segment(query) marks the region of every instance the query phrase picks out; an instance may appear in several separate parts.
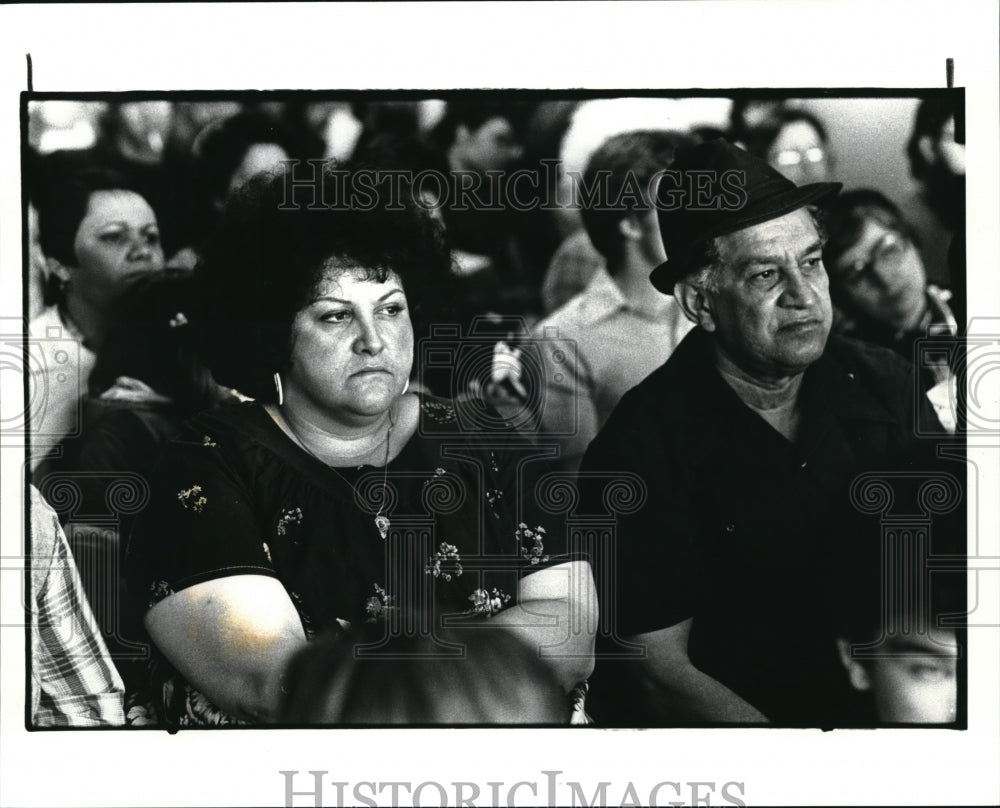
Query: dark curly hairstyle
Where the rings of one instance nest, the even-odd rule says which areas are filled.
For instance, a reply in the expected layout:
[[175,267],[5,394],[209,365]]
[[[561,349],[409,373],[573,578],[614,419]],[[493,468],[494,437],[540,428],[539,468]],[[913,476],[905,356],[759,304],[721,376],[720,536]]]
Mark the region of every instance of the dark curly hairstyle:
[[431,318],[445,311],[450,297],[451,260],[440,228],[414,200],[412,190],[394,176],[355,164],[311,163],[253,177],[230,201],[196,271],[206,311],[202,321],[202,354],[218,382],[264,402],[274,401],[273,373],[286,371],[290,364],[292,324],[296,314],[308,303],[330,262],[364,268],[372,280],[383,281],[390,271],[398,274],[406,294],[417,340],[424,334]]

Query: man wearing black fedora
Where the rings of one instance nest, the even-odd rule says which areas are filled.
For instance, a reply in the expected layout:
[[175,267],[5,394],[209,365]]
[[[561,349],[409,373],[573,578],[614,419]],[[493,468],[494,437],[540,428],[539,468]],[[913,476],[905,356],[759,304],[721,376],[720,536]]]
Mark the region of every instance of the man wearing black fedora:
[[[589,705],[599,723],[635,726],[770,722],[788,726],[830,726],[849,722],[850,691],[837,658],[829,604],[830,574],[847,543],[837,526],[849,503],[849,483],[859,472],[898,464],[915,450],[916,418],[934,419],[929,403],[917,396],[912,367],[888,351],[830,336],[831,306],[824,263],[821,206],[841,190],[838,182],[796,186],[761,161],[720,138],[680,153],[658,187],[658,211],[667,261],[652,271],[652,284],[673,295],[695,327],[663,366],[626,394],[588,450],[581,469],[584,488],[625,471],[642,477],[648,489],[640,507],[616,520],[614,550],[597,577],[608,582],[602,603],[602,632],[621,651],[621,638],[644,648],[642,658],[616,662],[599,654]],[[584,501],[601,501],[596,492]]]

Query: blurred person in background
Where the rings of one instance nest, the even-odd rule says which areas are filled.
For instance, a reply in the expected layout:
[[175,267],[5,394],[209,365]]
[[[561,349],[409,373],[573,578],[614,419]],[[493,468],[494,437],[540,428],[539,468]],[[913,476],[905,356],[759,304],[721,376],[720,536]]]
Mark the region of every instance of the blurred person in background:
[[291,133],[265,115],[259,113],[243,112],[211,126],[202,132],[195,144],[196,152],[209,201],[217,212],[221,211],[232,194],[250,178],[261,172],[281,168],[282,162],[289,159],[294,150]]
[[191,155],[196,138],[206,129],[240,113],[244,105],[237,101],[218,100],[220,101],[178,101],[174,103],[174,112],[172,125],[165,148],[167,152],[176,151]]
[[[196,336],[200,309],[193,275],[177,269],[147,274],[133,283],[123,294],[115,318],[90,374],[81,435],[65,438],[58,449],[37,468],[36,478],[44,491],[47,474],[134,472],[147,477],[165,444],[188,418],[229,398],[228,392],[216,385],[198,354]],[[83,513],[99,513],[104,509],[104,481],[94,480],[95,487],[90,489],[86,475],[80,475]]]
[[667,360],[675,347],[693,326],[672,296],[661,293],[648,281],[651,270],[666,260],[654,205],[656,177],[669,167],[676,149],[694,142],[678,132],[641,131],[612,136],[592,156],[582,177],[585,185],[601,191],[580,211],[588,238],[606,262],[582,292],[536,326],[535,337],[553,336],[570,341],[575,348],[555,363],[543,347],[543,386],[539,427],[543,440],[555,440],[561,445],[560,468],[576,471],[588,445],[606,421],[621,396]]
[[950,292],[928,281],[916,234],[895,204],[877,190],[861,189],[843,193],[827,210],[828,240],[824,249],[824,263],[829,274],[831,295],[840,315],[836,326],[843,333],[893,349],[914,363],[914,342],[927,334],[955,337],[964,316],[962,302],[954,300]]
[[829,181],[832,177],[833,160],[826,128],[817,116],[802,108],[779,107],[769,115],[761,115],[756,124],[746,127],[742,133],[741,141],[750,153],[765,160],[788,179],[798,184]]
[[193,195],[190,152],[168,149],[174,124],[174,105],[167,101],[108,103],[97,119],[96,141],[84,148],[67,148],[43,154],[39,162],[39,188],[44,197],[56,191],[67,177],[85,171],[111,171],[123,178],[127,186],[142,196],[157,213],[161,234],[161,246],[168,260],[187,246],[186,220]]
[[588,161],[600,146],[610,138],[627,132],[663,130],[689,134],[696,142],[707,139],[720,130],[712,124],[723,125],[733,102],[723,98],[639,98],[594,99],[575,103],[569,111],[570,117],[560,138],[559,149],[558,191],[552,196],[560,205],[548,215],[558,222],[563,239],[551,255],[543,276],[541,293],[544,313],[550,314],[584,289],[595,274],[604,269],[604,257],[593,246],[584,229],[580,209],[585,200],[581,196],[580,182]]
[[[572,123],[573,117],[581,102],[577,100],[553,100],[539,101],[524,126],[524,151],[518,165],[538,175],[537,189],[532,192],[542,203],[536,209],[522,212],[516,222],[516,240],[518,257],[522,264],[525,281],[535,287],[541,286],[548,267],[556,251],[567,237],[582,230],[578,212],[570,207],[569,200],[560,200],[561,187],[565,185],[560,157],[563,141]],[[519,190],[521,197],[528,201],[527,185]],[[547,307],[543,290],[543,313],[553,310]]]
[[387,132],[373,136],[362,144],[355,154],[354,161],[373,168],[393,172],[407,172],[407,180],[411,181],[427,171],[427,181],[421,181],[413,187],[418,196],[415,201],[429,213],[432,218],[444,228],[445,224],[442,209],[448,198],[441,195],[448,192],[444,185],[449,169],[445,156],[433,147],[426,138],[417,133],[399,133]]
[[[39,232],[42,251],[46,257],[51,286],[50,305],[30,323],[28,332],[51,349],[37,383],[48,397],[40,422],[32,426],[32,431],[55,441],[78,426],[79,399],[114,318],[119,300],[126,288],[145,274],[162,270],[164,263],[157,216],[145,199],[129,187],[124,178],[111,172],[92,170],[73,174],[44,195],[39,208]],[[66,351],[59,339],[73,341],[71,349]]]
[[406,140],[421,136],[418,102],[397,100],[354,101],[350,106],[355,119],[361,124],[353,150],[349,156],[358,157],[366,153],[374,140],[388,137],[398,140]]
[[192,146],[198,173],[198,191],[192,203],[200,211],[195,240],[195,252],[199,253],[203,242],[210,236],[227,201],[233,193],[249,179],[259,173],[282,168],[282,163],[297,154],[293,133],[279,121],[260,111],[244,111],[213,124],[202,130]]
[[[921,256],[918,236],[899,210],[888,198],[875,190],[861,189],[845,193],[832,203],[826,213],[828,240],[824,248],[824,261],[830,280],[830,295],[836,308],[834,328],[840,333],[891,348],[933,378],[933,386],[928,394],[944,427],[950,432],[957,430],[957,418],[953,348],[965,316],[964,294],[955,295],[949,290],[929,282]],[[934,339],[942,350],[927,351],[926,339]],[[964,277],[964,265],[955,270],[958,277]]]
[[[469,278],[468,286],[476,291],[475,297],[467,300],[469,314],[494,313],[516,315],[538,310],[538,290],[527,281],[517,242],[520,214],[500,192],[507,175],[519,166],[524,154],[524,127],[532,111],[530,103],[463,98],[448,100],[445,114],[430,133],[430,141],[444,156],[451,174],[451,192],[442,212],[459,273]],[[455,188],[472,189],[459,199]]]
[[920,250],[928,276],[933,282],[948,287],[964,284],[964,279],[952,277],[949,270],[948,251],[953,237],[964,230],[966,205],[965,198],[965,178],[966,168],[964,134],[956,125],[959,104],[950,96],[936,96],[922,101],[917,109],[906,151],[912,176],[919,186],[917,194],[905,204],[905,214],[920,237]]
[[786,103],[785,99],[752,98],[741,96],[734,99],[729,113],[728,128],[725,137],[736,144],[746,148],[746,142],[747,132],[760,126],[771,120],[784,109]]

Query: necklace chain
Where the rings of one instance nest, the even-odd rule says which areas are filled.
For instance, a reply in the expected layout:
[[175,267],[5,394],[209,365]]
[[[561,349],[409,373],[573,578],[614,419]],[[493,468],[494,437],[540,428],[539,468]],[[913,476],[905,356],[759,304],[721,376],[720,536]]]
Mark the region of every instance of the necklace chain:
[[[389,423],[385,439],[385,452],[383,466],[383,472],[382,489],[379,508],[374,515],[374,525],[384,541],[387,537],[391,522],[387,516],[383,514],[387,501],[387,487],[388,465],[391,448],[391,435],[395,424],[391,405],[388,411]],[[289,419],[281,412],[283,420],[299,445],[310,455],[340,477],[354,492],[356,501],[361,502],[363,499],[356,486],[352,483],[335,467],[324,461],[312,451],[292,425]]]

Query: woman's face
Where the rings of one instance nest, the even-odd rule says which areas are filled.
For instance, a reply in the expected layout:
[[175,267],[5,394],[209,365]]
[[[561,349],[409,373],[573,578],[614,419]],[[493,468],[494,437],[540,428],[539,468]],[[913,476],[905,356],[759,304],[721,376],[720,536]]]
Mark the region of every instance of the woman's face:
[[906,328],[922,315],[925,303],[926,274],[919,254],[912,242],[905,236],[872,219],[866,219],[856,242],[833,261],[828,269],[841,306],[848,315],[861,317],[898,329]]
[[327,270],[311,301],[296,316],[292,325],[291,368],[282,376],[286,406],[298,407],[315,422],[324,420],[356,425],[387,411],[406,386],[411,371],[413,355],[413,333],[406,296],[398,276],[391,272],[384,282],[365,280],[365,270],[349,267],[333,267]]
[[163,269],[164,259],[156,216],[143,197],[131,191],[112,190],[93,192],[73,243],[78,266],[68,269],[70,294],[77,296],[100,308],[113,304],[130,282],[143,274]]

